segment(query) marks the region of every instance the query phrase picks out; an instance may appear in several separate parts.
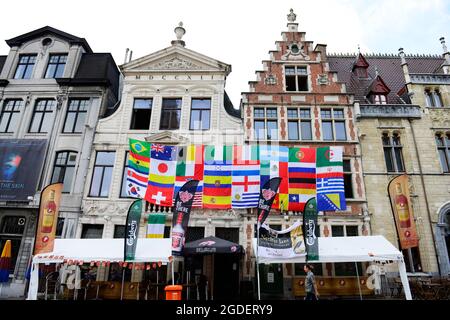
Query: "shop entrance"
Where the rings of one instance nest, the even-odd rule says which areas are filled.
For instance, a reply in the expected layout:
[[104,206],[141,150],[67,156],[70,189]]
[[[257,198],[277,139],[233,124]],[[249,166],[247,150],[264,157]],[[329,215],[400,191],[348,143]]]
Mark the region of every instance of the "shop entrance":
[[239,297],[239,264],[240,256],[229,254],[225,254],[221,255],[214,255],[214,299],[235,299]]

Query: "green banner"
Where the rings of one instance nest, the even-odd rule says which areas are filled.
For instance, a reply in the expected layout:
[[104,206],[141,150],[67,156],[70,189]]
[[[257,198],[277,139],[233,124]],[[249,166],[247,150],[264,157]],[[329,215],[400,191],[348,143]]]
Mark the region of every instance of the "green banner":
[[318,214],[317,210],[316,199],[312,198],[313,199],[308,200],[305,206],[303,221],[305,243],[307,254],[307,261],[317,261],[319,258],[319,250],[318,243],[319,229],[317,223],[317,218]]
[[126,227],[124,243],[124,261],[134,261],[135,257],[136,248],[138,239],[139,227],[141,218],[142,210],[142,200],[141,199],[134,201],[131,205],[127,216]]

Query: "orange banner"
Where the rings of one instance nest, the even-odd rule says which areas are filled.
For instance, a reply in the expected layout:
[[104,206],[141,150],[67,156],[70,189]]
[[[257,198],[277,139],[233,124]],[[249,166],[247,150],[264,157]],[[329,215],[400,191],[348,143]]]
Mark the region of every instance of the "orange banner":
[[54,244],[58,216],[63,185],[62,183],[55,183],[47,186],[41,193],[38,224],[35,242],[34,255],[44,253],[52,252]]
[[414,217],[409,191],[408,175],[401,175],[390,181],[389,188],[389,192],[399,237],[400,241],[401,249],[406,249],[418,246],[418,237],[415,224]]

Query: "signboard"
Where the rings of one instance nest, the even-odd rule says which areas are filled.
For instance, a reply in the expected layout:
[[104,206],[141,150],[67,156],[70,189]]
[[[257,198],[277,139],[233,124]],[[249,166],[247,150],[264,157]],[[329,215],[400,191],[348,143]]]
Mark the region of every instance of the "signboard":
[[37,183],[40,175],[46,148],[47,140],[27,139],[0,139],[0,201],[27,201],[29,196],[34,196],[36,192]]
[[416,229],[409,191],[408,175],[401,175],[390,181],[388,189],[395,220],[400,242],[401,249],[406,249],[418,246],[418,237]]
[[263,224],[260,229],[260,234],[258,251],[259,257],[283,259],[290,259],[306,255],[306,251],[301,222],[298,221],[289,228],[281,231],[270,229],[267,225]]
[[34,251],[34,255],[42,253],[47,253],[53,251],[58,216],[63,186],[62,182],[46,186],[41,193],[39,212],[39,217]]
[[138,237],[140,223],[142,211],[142,200],[140,199],[133,202],[130,207],[128,213],[126,223],[126,228],[124,238],[125,236],[124,242],[125,240],[124,249],[124,261],[133,261],[135,257],[136,248]]
[[317,218],[317,214],[316,199],[312,198],[307,202],[305,206],[304,219],[304,225],[303,225],[305,237],[305,244],[307,252],[307,261],[312,261],[320,259],[319,258],[318,239],[317,240],[318,231]]

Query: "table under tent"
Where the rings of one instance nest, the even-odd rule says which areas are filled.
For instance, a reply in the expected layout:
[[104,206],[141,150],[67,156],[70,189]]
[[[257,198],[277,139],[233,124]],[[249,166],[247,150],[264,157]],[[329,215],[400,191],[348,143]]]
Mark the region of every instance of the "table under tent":
[[[55,239],[54,248],[52,252],[35,255],[32,260],[31,273],[27,300],[37,300],[39,281],[39,264],[58,264],[61,266],[66,266],[70,263],[74,263],[75,266],[80,265],[100,262],[117,263],[122,263],[124,260],[124,239]],[[137,264],[152,263],[156,263],[159,265],[172,265],[172,282],[174,278],[172,253],[171,244],[171,239],[140,238],[137,242],[135,259],[129,263]],[[77,267],[74,277],[79,279],[79,270]],[[123,286],[124,278],[122,274],[121,298],[123,295]],[[164,290],[163,286],[160,287],[159,290]],[[125,267],[122,271],[125,272]]]
[[[319,260],[311,261],[313,263],[367,262],[392,262],[397,264],[398,269],[405,294],[406,300],[412,300],[412,297],[403,256],[401,252],[386,239],[380,235],[375,236],[336,237],[318,237],[319,255]],[[268,264],[303,263],[307,262],[305,255],[290,259],[282,258],[267,258],[260,255],[258,258],[259,264]],[[253,238],[253,244],[254,254],[257,255],[257,239]]]

